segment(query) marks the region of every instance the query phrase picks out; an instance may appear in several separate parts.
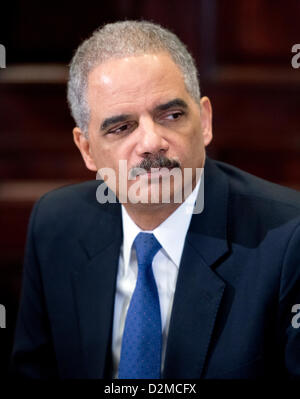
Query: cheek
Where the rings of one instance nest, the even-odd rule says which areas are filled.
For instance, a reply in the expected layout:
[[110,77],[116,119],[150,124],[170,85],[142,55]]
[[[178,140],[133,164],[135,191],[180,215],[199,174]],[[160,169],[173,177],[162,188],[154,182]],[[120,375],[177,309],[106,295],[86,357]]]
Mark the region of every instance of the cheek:
[[184,158],[185,157],[189,157],[193,155],[191,154],[196,154],[200,150],[203,145],[203,138],[199,127],[198,129],[194,128],[192,128],[190,129],[189,129],[177,136],[177,138],[173,143],[173,148],[177,148],[176,149],[177,152],[182,154]]
[[198,130],[195,130],[193,135],[192,138],[192,145],[194,150],[198,151],[204,146],[203,135],[201,129],[202,128],[198,128]]
[[113,167],[113,163],[112,152],[110,149],[106,149],[101,143],[98,143],[92,147],[92,154],[95,162],[98,169],[103,168],[109,167]]
[[193,167],[202,163],[203,155],[203,148],[204,148],[202,135],[199,130],[195,131],[189,132],[189,134],[179,136],[176,141],[175,139],[170,147],[171,151],[171,157],[178,157],[181,163],[185,167]]
[[[127,147],[119,143],[112,143],[104,145],[99,147],[98,156],[98,161],[101,167],[108,168],[112,168],[115,172],[118,177],[119,169],[121,165],[120,161],[126,161],[127,169],[130,165],[130,153]],[[121,167],[124,168],[124,162]]]

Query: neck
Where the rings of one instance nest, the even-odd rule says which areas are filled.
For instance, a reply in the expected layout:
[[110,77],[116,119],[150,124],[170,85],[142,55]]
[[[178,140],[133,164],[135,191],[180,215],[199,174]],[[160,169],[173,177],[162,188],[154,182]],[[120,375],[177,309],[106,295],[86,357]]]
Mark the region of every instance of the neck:
[[165,220],[181,205],[180,203],[166,204],[139,204],[139,206],[127,203],[128,204],[123,204],[128,214],[138,227],[144,230],[148,230],[152,231],[157,227]]

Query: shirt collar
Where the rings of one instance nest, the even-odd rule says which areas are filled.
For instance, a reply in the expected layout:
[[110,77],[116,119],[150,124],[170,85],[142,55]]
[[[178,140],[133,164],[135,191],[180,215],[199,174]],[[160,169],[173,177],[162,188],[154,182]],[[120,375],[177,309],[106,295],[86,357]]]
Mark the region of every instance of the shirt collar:
[[[200,178],[191,194],[187,198],[168,218],[152,231],[146,231],[154,234],[154,235],[161,245],[163,249],[177,267],[178,269],[180,263],[187,231],[191,220],[193,207],[199,190],[201,180],[201,176]],[[125,274],[127,273],[129,265],[132,245],[137,235],[142,231],[134,222],[128,214],[124,206],[122,205],[123,239],[123,248],[124,270]]]

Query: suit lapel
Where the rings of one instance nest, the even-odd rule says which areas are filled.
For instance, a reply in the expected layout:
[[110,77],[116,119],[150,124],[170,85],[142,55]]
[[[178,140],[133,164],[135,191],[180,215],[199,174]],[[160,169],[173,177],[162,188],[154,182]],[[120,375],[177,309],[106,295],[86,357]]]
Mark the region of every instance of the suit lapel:
[[98,213],[98,217],[93,216],[94,218],[80,243],[87,256],[87,262],[78,269],[74,271],[72,277],[77,309],[82,346],[83,364],[83,372],[84,378],[103,378],[105,375],[105,369],[107,357],[110,349],[115,292],[115,286],[117,273],[120,248],[122,241],[122,232],[120,206],[117,204],[110,207],[114,208],[112,213],[102,212]]
[[227,218],[228,184],[226,176],[207,158],[204,171],[204,178],[200,184],[204,184],[204,209],[202,213],[193,215],[186,239],[178,275],[170,323],[163,378],[200,378],[204,368],[207,354],[219,308],[225,287],[225,283],[215,272],[212,266],[217,266],[218,261],[228,252],[227,233]]

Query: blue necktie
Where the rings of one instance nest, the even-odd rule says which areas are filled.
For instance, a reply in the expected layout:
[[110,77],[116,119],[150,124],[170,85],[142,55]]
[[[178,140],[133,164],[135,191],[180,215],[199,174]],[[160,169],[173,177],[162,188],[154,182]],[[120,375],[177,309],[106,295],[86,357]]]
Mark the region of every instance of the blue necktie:
[[121,354],[119,366],[119,379],[156,379],[160,378],[161,359],[161,349],[162,333],[160,307],[158,293],[152,269],[152,262],[155,255],[161,247],[161,246],[152,233],[139,233],[134,242],[138,263],[138,275],[135,289],[131,299],[126,318],[122,342]]

